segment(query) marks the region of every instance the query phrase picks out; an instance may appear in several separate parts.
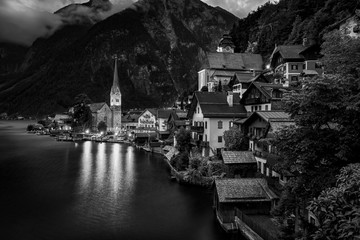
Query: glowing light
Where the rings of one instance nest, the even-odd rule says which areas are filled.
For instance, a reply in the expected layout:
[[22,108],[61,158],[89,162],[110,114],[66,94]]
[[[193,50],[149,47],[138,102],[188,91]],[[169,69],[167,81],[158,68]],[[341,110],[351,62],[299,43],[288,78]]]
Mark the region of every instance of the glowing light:
[[266,67],[266,69],[270,69],[270,64],[267,64]]
[[88,133],[89,135],[89,129],[88,129],[85,131],[87,135]]

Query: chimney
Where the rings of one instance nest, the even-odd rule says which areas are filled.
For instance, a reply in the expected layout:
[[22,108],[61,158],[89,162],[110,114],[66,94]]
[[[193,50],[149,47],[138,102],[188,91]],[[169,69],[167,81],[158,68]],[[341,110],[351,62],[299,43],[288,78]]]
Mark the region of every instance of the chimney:
[[233,99],[234,101],[233,96],[233,92],[232,91],[228,91],[227,96],[227,101],[229,105],[229,107],[233,107]]
[[304,37],[303,40],[303,44],[301,45],[305,46],[308,46],[309,44],[308,38]]

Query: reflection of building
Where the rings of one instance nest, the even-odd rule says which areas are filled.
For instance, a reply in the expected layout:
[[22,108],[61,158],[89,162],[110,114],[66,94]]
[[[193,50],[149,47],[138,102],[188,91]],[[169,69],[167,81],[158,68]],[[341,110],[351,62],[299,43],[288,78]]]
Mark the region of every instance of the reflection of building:
[[289,86],[291,82],[295,82],[298,81],[300,76],[304,75],[308,76],[312,76],[321,75],[323,71],[322,65],[319,59],[321,57],[320,52],[320,47],[317,45],[308,45],[308,40],[305,38],[302,45],[286,45],[276,46],[270,58],[270,67],[274,72],[276,79],[274,83],[282,84],[285,86]]
[[88,105],[91,111],[92,117],[92,125],[91,130],[93,131],[97,131],[98,129],[98,125],[102,120],[106,125],[107,127],[111,126],[112,123],[111,118],[111,110],[108,105],[104,102],[100,102],[102,103],[93,103]]
[[111,118],[111,125],[109,125],[111,130],[115,132],[116,132],[120,131],[121,127],[121,94],[120,90],[118,74],[117,65],[117,57],[115,57],[114,75],[113,79],[113,83],[110,94],[110,98]]
[[239,102],[240,98],[238,93],[212,92],[195,92],[188,115],[191,124],[192,138],[198,143],[202,149],[202,155],[207,156],[212,156],[215,152],[220,154],[220,149],[224,147],[224,142],[223,137],[224,131],[229,130],[234,120],[238,118],[245,118],[247,115],[246,109]]
[[234,53],[234,45],[229,36],[225,35],[220,41],[218,49],[218,52],[211,53],[207,53],[206,59],[202,69],[198,73],[198,90],[200,91],[202,87],[207,86],[209,91],[214,91],[221,82],[221,86],[226,86],[235,73],[238,73],[241,79],[248,80],[252,78],[263,71],[263,61],[261,55],[257,54],[243,53]]

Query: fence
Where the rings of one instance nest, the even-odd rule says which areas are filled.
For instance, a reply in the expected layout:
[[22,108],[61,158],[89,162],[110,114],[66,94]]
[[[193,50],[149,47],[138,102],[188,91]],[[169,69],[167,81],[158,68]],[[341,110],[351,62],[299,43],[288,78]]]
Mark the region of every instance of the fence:
[[242,221],[255,232],[262,238],[265,240],[277,240],[278,238],[275,234],[271,233],[263,226],[257,223],[248,216],[241,211],[239,209],[235,208],[235,216],[239,218]]

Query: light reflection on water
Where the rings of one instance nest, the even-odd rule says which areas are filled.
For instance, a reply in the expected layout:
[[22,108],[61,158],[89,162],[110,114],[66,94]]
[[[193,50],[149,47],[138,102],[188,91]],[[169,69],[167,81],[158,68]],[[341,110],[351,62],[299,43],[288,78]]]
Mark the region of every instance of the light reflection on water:
[[208,190],[183,186],[170,182],[166,164],[161,157],[143,152],[131,146],[114,143],[110,144],[91,142],[56,142],[48,136],[37,136],[24,133],[25,123],[0,122],[0,187],[2,191],[0,195],[0,224],[5,231],[4,236],[8,233],[15,239],[35,240],[40,239],[59,240],[68,239],[72,240],[93,239],[111,240],[120,239],[137,239],[210,240],[227,239],[220,228],[216,223],[212,211],[212,196]]

